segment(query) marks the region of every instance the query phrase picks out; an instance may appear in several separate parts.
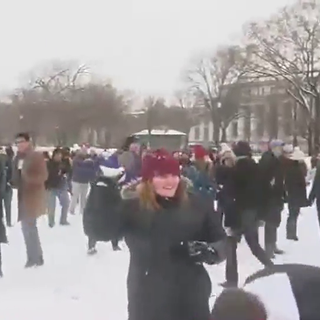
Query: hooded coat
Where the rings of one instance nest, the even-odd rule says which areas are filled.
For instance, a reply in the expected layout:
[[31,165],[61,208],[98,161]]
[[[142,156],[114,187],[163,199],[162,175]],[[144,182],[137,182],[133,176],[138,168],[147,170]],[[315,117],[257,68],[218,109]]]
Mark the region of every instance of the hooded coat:
[[[153,211],[142,208],[138,198],[139,185],[131,185],[122,189],[121,194],[121,202],[117,210],[110,207],[103,208],[109,202],[104,200],[106,189],[93,188],[89,196],[87,209],[94,216],[100,216],[98,222],[104,229],[104,233],[100,228],[99,233],[104,235],[104,240],[110,240],[115,237],[124,236],[130,251],[130,262],[127,280],[129,320],[174,320],[178,319],[191,320],[208,320],[210,315],[208,303],[211,292],[211,284],[210,279],[202,263],[196,262],[195,257],[190,255],[189,248],[189,243],[193,241],[201,241],[212,243],[217,253],[217,262],[222,260],[223,252],[223,242],[225,235],[219,219],[213,212],[212,208],[206,207],[192,194],[186,204],[180,204],[177,200],[171,199],[158,198],[161,209]],[[91,231],[99,230],[98,226],[93,223]],[[99,205],[97,199],[101,199]]]

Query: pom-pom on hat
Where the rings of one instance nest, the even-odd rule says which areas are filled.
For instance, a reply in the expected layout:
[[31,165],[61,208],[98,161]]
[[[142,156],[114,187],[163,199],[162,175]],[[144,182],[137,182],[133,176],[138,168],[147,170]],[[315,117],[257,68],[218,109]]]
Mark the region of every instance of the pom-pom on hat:
[[144,181],[152,180],[151,179],[156,176],[161,176],[171,174],[176,176],[180,176],[180,168],[179,161],[174,158],[171,154],[164,149],[158,149],[147,155],[143,158],[141,174],[143,182]]

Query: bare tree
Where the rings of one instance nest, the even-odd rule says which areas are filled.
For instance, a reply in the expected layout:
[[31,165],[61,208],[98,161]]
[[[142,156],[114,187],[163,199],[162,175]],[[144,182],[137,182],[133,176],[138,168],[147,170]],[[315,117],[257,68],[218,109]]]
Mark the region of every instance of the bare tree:
[[251,23],[246,30],[246,35],[249,39],[248,51],[252,57],[251,74],[257,77],[271,78],[286,83],[286,90],[296,103],[298,103],[308,118],[309,146],[311,151],[313,147],[319,147],[320,129],[320,94],[319,90],[320,68],[320,8],[319,1],[297,1],[294,5],[285,7],[279,11],[276,15],[265,21]]
[[188,90],[180,90],[182,91],[177,91],[175,95],[179,106],[181,110],[179,110],[178,114],[179,118],[175,121],[182,124],[182,131],[186,133],[188,136],[192,127],[198,124],[199,120],[204,113],[203,108],[199,107],[196,98],[194,94]]
[[41,73],[41,76],[33,74],[32,79],[26,87],[18,90],[12,98],[12,106],[18,111],[19,119],[19,126],[27,130],[32,132],[35,139],[40,136],[46,137],[47,140],[59,144],[65,144],[73,142],[77,142],[83,131],[93,134],[105,144],[109,144],[113,139],[113,135],[118,133],[121,126],[123,112],[130,106],[130,97],[128,93],[119,91],[109,83],[97,82],[90,82],[89,68],[84,65],[79,65],[67,62],[51,63],[46,70]]
[[222,126],[225,131],[231,121],[233,116],[238,117],[238,110],[235,104],[230,103],[230,90],[234,90],[234,85],[240,82],[246,71],[246,66],[248,63],[248,58],[247,53],[238,46],[230,46],[219,48],[210,58],[203,58],[196,67],[188,72],[188,81],[197,99],[199,104],[204,106],[210,111],[211,117],[214,127],[213,140],[218,144],[220,140],[220,130]]

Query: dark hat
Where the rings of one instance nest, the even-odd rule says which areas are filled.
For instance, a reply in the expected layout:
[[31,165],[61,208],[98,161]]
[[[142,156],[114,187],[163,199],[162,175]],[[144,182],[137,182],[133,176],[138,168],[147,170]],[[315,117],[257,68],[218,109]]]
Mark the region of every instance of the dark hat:
[[234,153],[237,157],[246,156],[250,156],[252,153],[251,147],[247,141],[238,141],[233,147],[233,151]]

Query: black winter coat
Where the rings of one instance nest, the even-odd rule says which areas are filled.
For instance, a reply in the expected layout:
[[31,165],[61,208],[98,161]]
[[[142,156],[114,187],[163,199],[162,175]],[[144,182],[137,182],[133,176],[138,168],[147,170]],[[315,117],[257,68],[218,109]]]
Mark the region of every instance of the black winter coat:
[[[83,216],[83,221],[84,231],[87,236],[97,241],[108,241],[117,238],[119,233],[118,226],[122,223],[121,215],[118,215],[119,206],[122,202],[120,194],[120,189],[116,179],[113,179],[109,177],[101,176],[91,185],[91,189],[87,201]],[[108,218],[112,219],[110,225],[108,219]]]
[[218,187],[217,198],[219,207],[221,208],[225,218],[224,223],[225,227],[238,228],[240,222],[240,218],[237,214],[236,206],[235,201],[235,183],[234,178],[235,168],[222,165],[218,165],[216,169],[216,182]]
[[71,168],[68,166],[66,162],[62,161],[58,162],[51,159],[47,161],[48,178],[45,184],[47,189],[56,189],[60,188],[65,181],[66,181],[67,177],[70,172]]
[[[179,319],[190,320],[208,320],[210,315],[208,303],[211,291],[211,284],[210,279],[203,265],[195,263],[189,253],[188,241],[203,241],[211,243],[223,242],[225,235],[219,219],[213,212],[213,208],[205,207],[198,201],[197,197],[191,195],[189,201],[183,205],[174,200],[158,199],[161,209],[153,211],[141,208],[135,189],[124,188],[122,192],[123,201],[119,207],[120,211],[111,210],[111,206],[105,201],[106,208],[90,208],[98,197],[104,200],[106,188],[96,189],[94,185],[88,197],[88,202],[84,215],[99,216],[97,223],[93,217],[90,221],[93,225],[89,228],[85,226],[85,229],[93,231],[97,229],[96,223],[101,224],[101,229],[97,228],[101,234],[103,226],[105,230],[105,240],[110,240],[115,237],[124,236],[130,251],[130,262],[127,283],[129,320],[175,320]],[[216,249],[220,252],[218,245]]]
[[315,178],[314,178],[312,186],[308,199],[310,203],[314,202],[315,199],[317,202],[317,207],[320,208],[320,167],[318,166],[316,170]]
[[285,166],[285,184],[287,196],[287,201],[289,206],[293,206],[301,208],[307,206],[306,182],[305,177],[305,163],[299,163],[298,161],[287,159]]
[[282,159],[275,157],[272,152],[268,151],[269,152],[265,152],[259,162],[259,179],[257,187],[259,188],[259,201],[262,207],[269,208],[275,206],[282,206],[284,202],[285,193],[284,178],[284,167]]
[[234,180],[235,196],[236,206],[238,211],[257,209],[257,193],[257,186],[258,166],[252,158],[248,156],[249,157],[241,157],[237,159],[234,169]]

